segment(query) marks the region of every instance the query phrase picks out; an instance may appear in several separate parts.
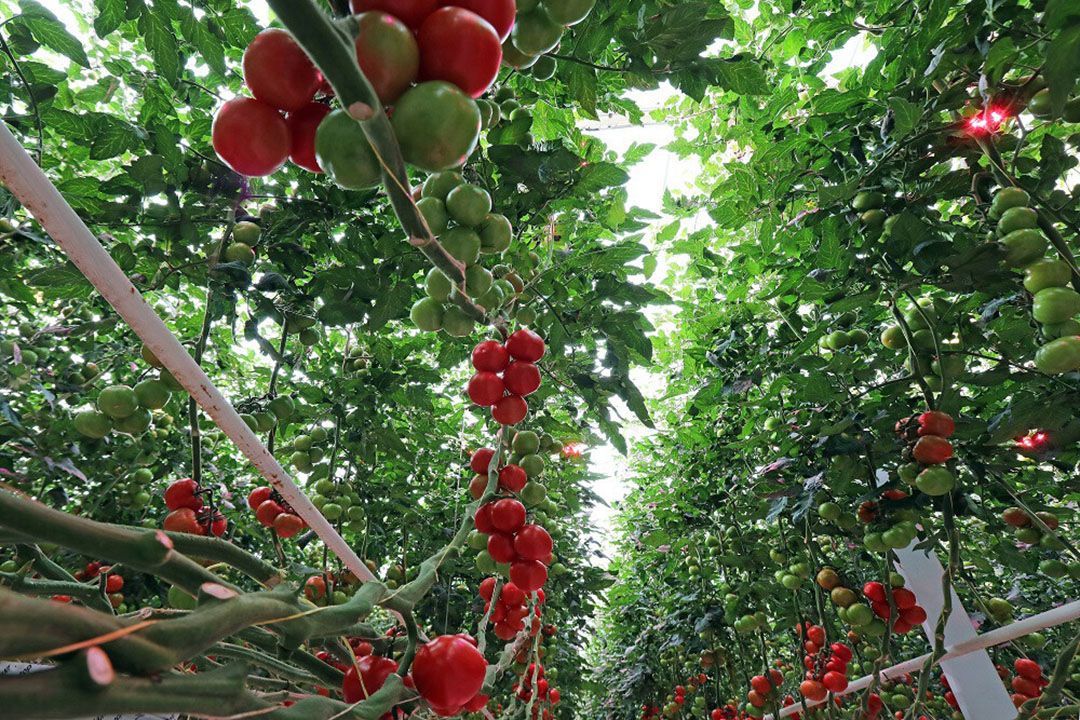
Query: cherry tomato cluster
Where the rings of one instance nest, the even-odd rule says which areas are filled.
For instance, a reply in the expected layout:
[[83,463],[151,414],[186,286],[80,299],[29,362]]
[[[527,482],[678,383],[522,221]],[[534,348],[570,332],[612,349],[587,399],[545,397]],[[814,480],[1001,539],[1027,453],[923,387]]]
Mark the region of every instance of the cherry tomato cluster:
[[824,652],[825,634],[821,626],[811,625],[807,629],[804,647],[807,653],[804,658],[805,676],[800,686],[800,693],[809,699],[818,700],[824,699],[827,693],[839,694],[846,690],[849,682],[848,675],[848,664],[853,656],[852,650],[844,643],[834,642]]
[[105,590],[112,608],[118,608],[124,601],[122,590],[124,586],[124,580],[121,575],[111,572],[111,566],[103,564],[97,561],[91,561],[85,565],[84,569],[75,572],[73,576],[76,580],[83,582],[96,580],[101,576],[105,576]]
[[167,488],[164,494],[165,505],[170,511],[163,521],[163,526],[166,531],[221,537],[225,534],[228,524],[227,520],[213,505],[204,503],[203,495],[210,496],[210,492],[201,488],[195,481],[189,478],[184,478],[172,482]]
[[[495,606],[491,609],[491,603],[497,581],[493,576],[482,581],[478,591],[481,598],[485,601],[484,612],[491,612],[490,617],[496,636],[507,642],[513,640],[525,627],[525,620],[529,615],[526,592],[512,582],[508,582],[501,587]],[[544,599],[543,591],[539,589],[533,618],[530,628],[530,635],[534,637],[541,628],[541,609]]]
[[[1051,682],[1044,676],[1041,666],[1035,661],[1025,658],[1018,658],[1014,661],[1013,668],[1015,673],[1010,680],[1010,686],[1013,691],[1011,698],[1014,705],[1018,708],[1029,700],[1039,697],[1043,694],[1044,688]],[[1009,679],[1006,672],[1002,679]]]
[[[888,602],[887,588],[880,582],[872,581],[866,583],[863,588],[863,594],[871,603],[872,610],[876,616],[885,621],[893,617],[892,631],[898,634],[906,634],[914,627],[926,621],[927,614],[924,608],[917,604],[916,597],[912,591],[903,587],[891,587],[892,605]],[[892,613],[892,606],[896,608],[896,617]]]
[[283,539],[289,538],[295,535],[306,526],[305,522],[281,496],[272,488],[265,486],[260,486],[251,491],[247,498],[247,503],[250,509],[254,511],[257,519],[264,527],[271,528],[276,535]]
[[529,329],[519,329],[509,336],[504,344],[491,340],[479,343],[473,350],[472,362],[476,372],[468,382],[467,392],[471,401],[482,407],[490,407],[493,418],[503,425],[515,425],[524,419],[528,411],[528,406],[524,398],[538,389],[541,382],[539,369],[535,364],[545,353],[545,343],[539,335]]
[[550,687],[548,680],[544,677],[545,669],[542,664],[530,663],[525,671],[511,689],[522,702],[529,702],[533,697],[534,687],[536,698],[541,702],[533,705],[531,717],[535,720],[541,717],[545,720],[551,720],[551,711],[546,707],[541,710],[541,704],[544,700],[553,705],[560,701],[560,694],[558,690]]
[[767,675],[757,675],[751,678],[750,682],[751,688],[747,694],[747,702],[754,707],[763,708],[770,699],[775,697],[779,692],[784,680],[783,674],[777,668],[769,668]]
[[900,421],[896,426],[897,435],[908,445],[904,455],[914,461],[899,467],[899,474],[902,480],[917,487],[920,491],[932,496],[944,495],[952,491],[956,483],[955,476],[944,464],[953,458],[953,448],[948,439],[955,430],[954,420],[946,413],[932,410]]
[[550,535],[542,526],[526,523],[526,508],[521,502],[513,498],[504,498],[483,504],[474,514],[474,523],[477,531],[488,536],[487,550],[492,559],[497,563],[510,565],[510,581],[524,592],[529,593],[539,590],[547,580],[547,567],[552,561],[553,542]]

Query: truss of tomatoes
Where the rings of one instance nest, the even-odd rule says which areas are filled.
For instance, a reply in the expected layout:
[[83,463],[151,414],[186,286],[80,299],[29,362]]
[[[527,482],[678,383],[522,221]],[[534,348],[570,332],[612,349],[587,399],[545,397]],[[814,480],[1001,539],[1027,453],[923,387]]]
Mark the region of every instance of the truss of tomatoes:
[[[469,2],[439,7],[437,2],[391,2],[372,0],[353,0],[356,59],[383,105],[393,108],[392,123],[406,161],[424,170],[437,171],[460,166],[476,146],[480,129],[480,112],[475,102],[495,81],[502,59],[502,43],[514,21],[514,1]],[[253,97],[228,100],[216,113],[212,130],[213,144],[220,158],[240,175],[265,176],[275,172],[288,160],[314,173],[327,171],[346,188],[356,188],[378,184],[381,167],[359,125],[342,110],[333,112],[325,101],[334,93],[306,53],[285,30],[270,28],[258,34],[244,51],[243,64],[244,81]]]
[[[164,519],[163,526],[166,531],[221,537],[225,534],[228,524],[227,519],[213,505],[211,492],[203,488],[193,479],[183,478],[170,483],[164,494],[164,501],[169,512]],[[210,504],[204,501],[203,496],[211,498]]]
[[305,522],[282,497],[279,493],[267,486],[260,486],[251,491],[247,498],[247,503],[250,509],[255,512],[257,520],[265,527],[270,528],[279,538],[286,539],[295,535],[306,526]]

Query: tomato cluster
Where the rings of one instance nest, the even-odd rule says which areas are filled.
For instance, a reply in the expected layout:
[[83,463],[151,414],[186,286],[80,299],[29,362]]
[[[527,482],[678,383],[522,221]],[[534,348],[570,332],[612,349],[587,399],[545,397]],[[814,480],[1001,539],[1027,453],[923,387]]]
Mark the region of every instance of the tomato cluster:
[[[166,507],[170,511],[163,521],[163,528],[168,531],[220,537],[225,534],[228,524],[227,519],[213,506],[211,493],[189,477],[172,482],[165,490],[164,499]],[[212,502],[204,503],[203,495],[210,498]]]
[[252,490],[247,497],[248,507],[254,512],[259,523],[265,527],[272,529],[277,536],[283,539],[290,538],[306,527],[306,523],[275,490],[267,486],[260,486]]
[[529,409],[524,397],[533,393],[539,388],[541,381],[539,369],[535,364],[545,353],[545,342],[536,333],[526,329],[519,329],[509,336],[505,342],[483,341],[475,347],[472,354],[472,361],[476,372],[468,382],[467,392],[471,401],[482,407],[490,407],[493,418],[502,425],[515,425],[524,419]]
[[[111,572],[111,567],[95,560],[87,563],[83,569],[75,572],[73,576],[77,581],[84,582],[99,580],[102,575],[105,579],[104,588],[111,606],[117,609],[124,601],[124,594],[121,592],[125,584],[122,576],[116,573]],[[63,602],[70,602],[70,597],[68,599]]]
[[932,496],[945,495],[954,489],[956,482],[955,476],[944,464],[953,457],[953,448],[948,439],[956,429],[953,417],[939,411],[927,411],[918,416],[899,421],[896,426],[896,434],[907,443],[905,455],[915,461],[903,465],[897,470],[901,480],[916,487],[922,492]]
[[[871,603],[873,613],[884,621],[892,620],[892,632],[899,634],[906,634],[914,627],[926,621],[927,617],[926,611],[917,602],[915,594],[905,587],[893,587],[887,590],[883,584],[874,580],[865,584],[863,588],[863,594]],[[888,596],[890,590],[892,598],[891,605]],[[893,614],[893,606],[897,612]]]

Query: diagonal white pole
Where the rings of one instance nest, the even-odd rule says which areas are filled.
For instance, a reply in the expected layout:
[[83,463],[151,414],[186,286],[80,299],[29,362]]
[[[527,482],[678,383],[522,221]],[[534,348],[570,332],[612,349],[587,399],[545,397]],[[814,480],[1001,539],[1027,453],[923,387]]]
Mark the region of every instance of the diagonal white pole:
[[0,180],[36,218],[52,238],[198,404],[314,531],[347,568],[363,581],[376,579],[368,568],[295,483],[148,304],[127,277],[4,124],[0,121]]
[[[1080,599],[1024,619],[981,635],[977,635],[954,646],[946,645],[946,651],[941,661],[943,665],[974,653],[983,652],[988,648],[1003,644],[1036,632],[1080,619]],[[908,673],[918,672],[931,657],[931,653],[927,653],[881,670],[880,675],[882,679],[897,679]],[[863,690],[870,686],[874,676],[868,675],[852,682],[839,696],[849,695]],[[803,711],[801,703],[782,709],[776,718],[785,718]],[[817,701],[807,701],[807,707],[813,707],[826,703],[828,699]],[[966,719],[983,720],[977,716],[965,715]],[[773,715],[764,715],[763,720],[773,720]],[[983,689],[976,686],[975,690]]]

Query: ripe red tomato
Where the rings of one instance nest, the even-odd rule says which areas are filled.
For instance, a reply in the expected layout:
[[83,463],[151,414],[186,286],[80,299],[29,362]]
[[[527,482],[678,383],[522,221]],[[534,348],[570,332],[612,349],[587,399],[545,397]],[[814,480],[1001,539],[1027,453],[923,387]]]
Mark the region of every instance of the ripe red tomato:
[[544,527],[533,524],[527,524],[518,531],[514,538],[514,547],[519,557],[529,560],[544,561],[553,551],[553,542],[551,537]]
[[289,113],[286,117],[290,135],[290,159],[295,164],[314,173],[322,173],[323,171],[316,158],[315,151],[315,137],[317,129],[322,120],[331,110],[329,106],[316,102],[312,102],[297,110]]
[[472,11],[459,7],[444,7],[435,11],[425,19],[417,35],[420,52],[420,80],[443,80],[454,84],[470,97],[478,98],[488,89],[497,76],[502,58],[501,41],[495,28],[484,18]]
[[219,537],[223,536],[227,530],[228,522],[224,515],[219,512],[215,512],[213,516],[203,520],[204,530],[208,530],[210,534]]
[[471,496],[474,500],[478,500],[482,498],[487,489],[488,481],[488,476],[485,474],[476,474],[469,483],[468,489]]
[[319,74],[313,63],[288,32],[282,29],[270,28],[259,33],[246,48],[242,61],[244,79],[255,98],[279,110],[288,111],[298,110],[312,100],[321,82]]
[[945,438],[950,437],[953,433],[955,429],[955,423],[951,416],[943,412],[937,411],[927,411],[918,416],[919,429],[917,434],[921,435],[936,435]]
[[260,486],[251,491],[247,498],[247,503],[250,509],[254,511],[261,505],[261,503],[269,499],[272,494],[272,490],[270,487]]
[[773,689],[769,679],[762,675],[757,675],[751,678],[750,683],[753,691],[763,698],[769,695]]
[[298,516],[292,513],[286,512],[282,512],[275,517],[272,524],[273,529],[279,538],[286,539],[295,535],[304,528],[305,524],[303,520]]
[[1032,681],[1039,681],[1042,677],[1042,667],[1036,662],[1026,658],[1019,658],[1014,661],[1014,669],[1017,674]]
[[107,593],[115,593],[120,591],[124,585],[124,580],[120,575],[110,574],[106,579],[106,586],[105,588]]
[[839,693],[844,691],[847,687],[849,681],[845,674],[833,671],[834,672],[827,672],[824,676],[822,682],[827,690],[834,693]]
[[443,635],[427,643],[417,651],[412,668],[413,679],[417,690],[426,701],[436,708],[458,708],[471,700],[480,690],[484,682],[487,662],[477,648],[464,635]]
[[809,700],[814,701],[819,701],[824,699],[827,695],[827,689],[822,683],[812,680],[804,680],[800,685],[799,690],[802,695]]
[[203,504],[202,498],[196,495],[200,488],[196,482],[188,477],[173,482],[169,485],[164,494],[165,505],[170,510],[177,510],[183,508],[189,508],[193,510],[199,510]]
[[894,588],[892,592],[894,603],[897,608],[902,610],[917,606],[917,602],[915,594],[908,588]]
[[845,644],[837,642],[832,644],[830,648],[834,656],[840,659],[845,663],[850,662],[853,657],[853,654],[850,648]]
[[549,693],[549,700],[552,705],[556,704],[560,701],[561,697],[560,693],[558,689],[551,689]]
[[500,601],[509,606],[515,606],[522,605],[525,601],[526,597],[525,592],[511,582],[507,582],[503,587],[500,593]]
[[484,708],[489,700],[489,696],[481,694],[477,694],[468,702],[461,709],[467,712],[478,712]]
[[510,492],[517,493],[521,491],[528,482],[527,474],[524,469],[517,465],[512,464],[506,466],[500,470],[498,479],[500,489]]
[[496,405],[503,397],[505,392],[504,381],[496,374],[492,372],[481,371],[473,375],[467,386],[467,392],[472,402],[482,407],[488,407]]
[[536,365],[526,362],[515,361],[509,364],[503,374],[503,383],[509,392],[516,395],[526,396],[536,391],[541,383],[540,372]]
[[468,10],[478,15],[491,24],[498,36],[500,42],[505,41],[510,34],[514,24],[517,11],[515,0],[444,0],[439,5],[444,6],[454,6]]
[[358,29],[355,46],[359,66],[367,77],[381,102],[386,105],[393,104],[416,80],[420,63],[420,52],[412,32],[399,18],[385,12],[365,12],[357,17]]
[[494,455],[494,450],[485,447],[475,451],[471,457],[470,462],[470,468],[474,473],[483,474],[488,472],[490,463]]
[[180,532],[198,535],[206,534],[203,528],[199,523],[194,510],[185,507],[170,512],[165,518],[163,522],[163,526],[166,531],[175,532]]
[[502,344],[494,340],[488,340],[477,344],[472,351],[472,362],[475,370],[497,373],[501,373],[506,369],[510,361],[509,354]]
[[517,559],[517,555],[514,546],[513,539],[511,535],[499,532],[495,532],[488,537],[487,551],[494,561],[498,563],[510,563]]
[[547,580],[547,569],[541,562],[533,560],[521,560],[511,565],[510,574],[512,580],[522,591],[531,592],[539,590]]
[[527,329],[519,329],[509,336],[505,344],[506,349],[515,360],[532,363],[536,362],[543,357],[546,349],[543,339],[536,333]]
[[365,699],[381,688],[388,677],[398,669],[398,663],[391,659],[372,655],[363,656],[354,666],[349,666],[343,682],[342,692],[345,702],[354,703]]
[[899,614],[901,619],[906,623],[912,626],[920,625],[927,620],[927,613],[921,606],[915,605],[909,608],[902,609]]
[[[495,585],[497,581],[494,577],[487,577],[480,584],[478,590],[480,597],[486,601],[490,601],[493,595]],[[502,599],[502,592],[499,598]]]
[[489,534],[496,531],[491,518],[491,512],[493,503],[489,502],[479,507],[474,515],[474,524],[477,530],[482,533]]
[[214,148],[221,160],[239,174],[252,177],[269,175],[282,166],[289,154],[291,142],[288,126],[279,112],[269,105],[253,98],[236,98],[226,102],[216,113],[212,126],[212,140]]
[[275,519],[285,511],[280,504],[271,499],[263,502],[256,511],[256,517],[259,522],[266,527],[272,527]]
[[945,462],[953,457],[953,449],[951,443],[943,438],[935,435],[926,435],[919,438],[914,447],[912,453],[915,460],[923,464],[939,464]]
[[374,10],[388,13],[401,21],[414,31],[418,29],[422,23],[438,6],[438,0],[350,0],[350,5],[353,13],[362,13]]
[[820,647],[824,645],[825,641],[825,632],[823,628],[817,625],[813,625],[808,628],[807,635],[809,641]]
[[492,523],[497,530],[506,533],[515,533],[525,525],[526,517],[526,508],[520,501],[509,498],[505,498],[492,503],[491,516]]
[[492,406],[492,415],[495,420],[503,425],[514,425],[523,420],[529,410],[526,402],[522,397],[515,395],[509,395],[501,399]]
[[884,585],[880,582],[872,581],[863,585],[863,594],[874,603],[886,602],[886,597]]

